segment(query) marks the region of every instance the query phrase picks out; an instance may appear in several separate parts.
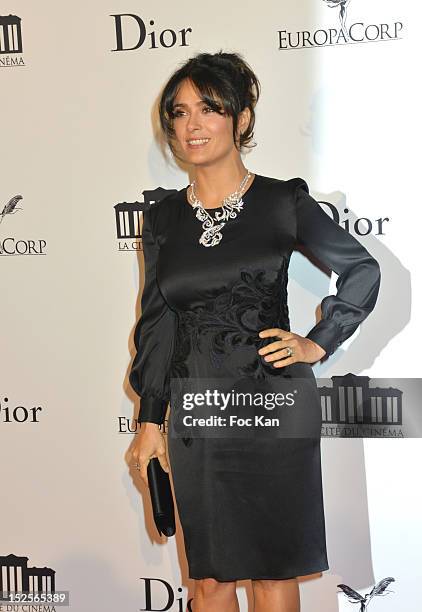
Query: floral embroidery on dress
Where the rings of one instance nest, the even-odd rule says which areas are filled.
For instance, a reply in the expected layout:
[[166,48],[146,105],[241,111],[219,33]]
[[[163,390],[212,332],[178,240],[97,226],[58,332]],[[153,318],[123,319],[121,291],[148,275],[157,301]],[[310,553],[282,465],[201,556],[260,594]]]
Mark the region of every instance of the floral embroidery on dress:
[[[239,279],[226,291],[210,292],[206,295],[204,304],[189,310],[178,310],[178,326],[172,364],[171,376],[189,378],[189,370],[186,360],[192,350],[203,353],[204,344],[203,339],[206,334],[210,334],[208,351],[211,365],[218,370],[228,358],[233,350],[249,350],[252,345],[256,350],[274,341],[274,338],[259,338],[258,334],[263,328],[278,327],[290,330],[287,300],[287,272],[289,260],[285,255],[278,270],[241,268]],[[256,358],[246,366],[238,366],[237,374],[261,378],[281,372],[270,363],[265,362],[261,356],[256,353]]]

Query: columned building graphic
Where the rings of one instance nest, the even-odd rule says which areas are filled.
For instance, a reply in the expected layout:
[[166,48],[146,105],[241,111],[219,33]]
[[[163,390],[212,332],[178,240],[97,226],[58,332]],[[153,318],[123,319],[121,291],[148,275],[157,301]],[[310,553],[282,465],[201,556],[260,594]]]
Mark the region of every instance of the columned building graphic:
[[23,53],[21,25],[21,18],[15,15],[10,14],[7,16],[0,16],[0,54]]
[[369,387],[370,376],[359,376],[349,373],[342,376],[332,376],[331,379],[333,383],[332,387],[325,386],[319,387],[323,423],[349,424],[402,425],[402,398],[403,392],[396,388]]
[[130,203],[126,202],[119,203],[114,205],[117,235],[118,239],[132,239],[141,238],[142,234],[142,213],[150,207],[171,193],[178,191],[165,189],[160,187],[154,190],[144,190],[142,194],[144,198],[144,202],[134,202]]
[[38,567],[27,567],[28,557],[21,557],[10,554],[6,556],[0,556],[0,598],[6,598],[10,593],[19,592],[55,592],[55,570],[47,567],[40,568]]

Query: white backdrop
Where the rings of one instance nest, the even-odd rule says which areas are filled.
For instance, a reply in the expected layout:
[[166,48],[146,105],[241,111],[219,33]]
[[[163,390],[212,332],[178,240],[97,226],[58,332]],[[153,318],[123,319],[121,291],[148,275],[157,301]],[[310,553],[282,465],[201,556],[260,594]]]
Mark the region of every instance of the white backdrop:
[[[342,219],[370,218],[373,231],[358,237],[382,265],[382,284],[377,308],[358,332],[323,365],[313,367],[318,378],[352,373],[374,377],[418,377],[421,293],[419,235],[422,220],[418,195],[421,102],[417,64],[421,18],[417,3],[382,0],[348,2],[344,23],[352,38],[336,41],[334,30],[339,30],[340,7],[323,0],[271,2],[227,1],[162,3],[113,0],[58,4],[52,0],[5,2],[0,7],[0,103],[2,123],[0,179],[0,255],[1,311],[0,447],[2,472],[0,562],[3,580],[11,562],[55,571],[55,589],[70,591],[71,611],[183,610],[194,591],[187,570],[180,524],[176,538],[159,539],[152,520],[148,494],[128,461],[139,404],[126,378],[134,354],[133,331],[138,316],[143,274],[139,239],[118,239],[114,207],[121,202],[143,202],[144,191],[185,187],[190,178],[164,155],[158,141],[154,104],[167,77],[186,59],[198,51],[236,51],[242,53],[261,80],[262,96],[257,108],[256,148],[244,157],[245,165],[256,173],[279,178],[304,177],[316,199],[334,204]],[[301,583],[302,607],[307,612],[333,612],[356,609],[335,586],[343,582],[365,595],[383,577],[394,576],[390,594],[370,601],[369,610],[417,612],[420,608],[419,586],[422,570],[421,489],[418,483],[422,452],[420,439],[322,439],[323,475],[330,571]],[[315,307],[335,286],[335,275],[330,279],[296,252],[290,264],[289,301],[292,330],[304,334],[313,326]],[[242,612],[247,611],[252,593],[246,581],[237,588]],[[116,16],[126,14],[121,19],[123,50],[116,50]],[[142,21],[147,26],[145,42],[135,50]],[[152,606],[145,601],[146,579],[152,579]],[[296,45],[305,30],[313,45]],[[378,234],[376,220],[383,217],[384,234]],[[22,195],[13,210],[10,200]]]

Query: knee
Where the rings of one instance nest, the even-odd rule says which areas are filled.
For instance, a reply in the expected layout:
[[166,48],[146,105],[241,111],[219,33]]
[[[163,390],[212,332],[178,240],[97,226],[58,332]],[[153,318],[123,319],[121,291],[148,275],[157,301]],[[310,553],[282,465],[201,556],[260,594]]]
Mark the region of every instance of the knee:
[[274,580],[270,579],[260,579],[252,580],[254,590],[255,589],[265,591],[271,591],[278,588],[278,589],[283,587],[288,583],[297,582],[297,577],[286,579],[278,579]]
[[229,595],[233,594],[236,590],[236,581],[232,582],[222,582],[218,581],[213,578],[206,578],[196,580],[197,586],[203,595],[207,597],[211,597],[217,595],[222,595],[226,594]]

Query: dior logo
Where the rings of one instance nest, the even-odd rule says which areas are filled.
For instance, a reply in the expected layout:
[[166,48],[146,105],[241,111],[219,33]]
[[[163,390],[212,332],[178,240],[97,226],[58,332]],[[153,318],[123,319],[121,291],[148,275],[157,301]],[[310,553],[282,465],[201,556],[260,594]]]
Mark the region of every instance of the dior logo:
[[23,423],[27,422],[34,423],[39,423],[38,414],[43,408],[39,406],[29,408],[19,405],[14,407],[8,406],[9,399],[5,396],[0,402],[0,423]]
[[[343,226],[345,230],[351,233],[352,231],[359,236],[365,236],[374,232],[377,235],[386,235],[384,229],[387,222],[391,221],[391,217],[381,217],[372,220],[367,217],[363,217],[357,218],[352,224],[349,218],[341,218],[338,210],[335,205],[329,202],[320,200],[318,201],[323,207],[327,207],[330,215],[336,223]],[[343,208],[343,213],[347,214],[350,212],[348,208]]]
[[[176,46],[183,47],[189,46],[187,39],[188,33],[192,33],[192,28],[183,28],[177,31],[170,28],[159,29],[147,28],[146,24],[142,18],[135,14],[114,14],[109,16],[114,18],[115,23],[116,43],[116,48],[111,51],[126,51],[138,49],[146,44],[148,49],[167,48],[172,48]],[[155,26],[154,20],[150,19],[147,26]],[[124,46],[125,42],[134,45],[132,46]]]
[[[193,612],[192,603],[194,598],[190,598],[183,606],[183,597],[175,598],[175,590],[166,580],[157,578],[143,578],[144,584],[144,593],[145,607],[140,608],[145,612],[153,612],[157,610],[165,610],[177,612]],[[182,592],[182,588],[178,586],[177,590],[180,594]],[[154,600],[161,603],[158,605],[152,600]]]

